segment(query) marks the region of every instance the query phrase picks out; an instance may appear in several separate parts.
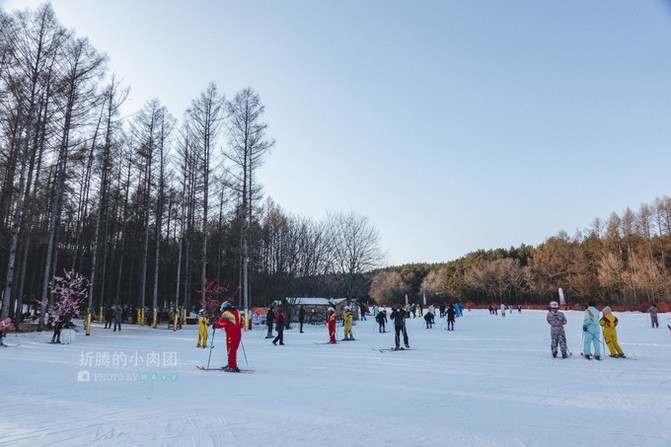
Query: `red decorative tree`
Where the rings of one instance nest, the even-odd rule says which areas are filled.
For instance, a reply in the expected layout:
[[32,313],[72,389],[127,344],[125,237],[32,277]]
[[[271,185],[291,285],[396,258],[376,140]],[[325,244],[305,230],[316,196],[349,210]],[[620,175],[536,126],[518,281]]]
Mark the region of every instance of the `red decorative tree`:
[[52,302],[48,305],[49,314],[63,316],[68,321],[73,317],[80,315],[80,307],[84,300],[86,300],[88,295],[88,279],[73,270],[64,272],[64,277],[54,276],[50,284],[51,294],[54,297]]
[[[210,320],[219,316],[221,304],[225,301],[233,301],[240,289],[240,286],[233,293],[229,293],[230,286],[217,285],[215,280],[206,280],[205,294],[206,298],[201,301],[201,307],[204,311],[205,314]],[[197,290],[197,292],[202,294],[203,290]],[[221,298],[217,300],[216,295]]]

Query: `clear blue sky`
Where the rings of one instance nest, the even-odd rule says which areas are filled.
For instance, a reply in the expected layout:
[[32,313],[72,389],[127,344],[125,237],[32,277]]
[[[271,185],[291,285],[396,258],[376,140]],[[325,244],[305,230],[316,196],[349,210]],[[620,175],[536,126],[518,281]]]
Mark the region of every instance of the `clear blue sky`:
[[[671,2],[660,0],[578,0],[556,1],[520,0],[405,1],[385,0],[292,1],[56,0],[52,2],[59,21],[109,55],[111,68],[132,89],[127,111],[136,111],[148,100],[157,96],[178,119],[194,98],[213,80],[229,98],[245,87],[255,88],[265,105],[269,136],[277,141],[258,177],[268,195],[287,211],[321,220],[328,211],[352,211],[369,217],[380,233],[387,264],[451,261],[473,250],[538,244],[563,229],[570,234],[588,227],[596,217],[605,218],[671,193]],[[3,0],[0,5],[5,10],[37,6],[39,1]]]

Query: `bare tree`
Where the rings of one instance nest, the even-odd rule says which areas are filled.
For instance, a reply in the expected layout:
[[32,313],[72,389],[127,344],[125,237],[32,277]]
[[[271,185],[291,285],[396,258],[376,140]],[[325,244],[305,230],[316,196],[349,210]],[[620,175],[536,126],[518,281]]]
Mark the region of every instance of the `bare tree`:
[[187,113],[193,138],[193,143],[197,149],[196,153],[199,158],[202,180],[202,243],[201,266],[201,300],[205,301],[206,297],[205,292],[207,284],[207,262],[208,228],[210,184],[210,177],[213,166],[212,161],[212,156],[217,143],[217,139],[224,118],[225,106],[225,97],[219,94],[216,83],[210,83],[198,99],[194,100]]
[[267,125],[261,121],[265,108],[262,104],[257,93],[250,88],[246,88],[235,95],[234,99],[228,103],[228,113],[227,126],[229,134],[229,149],[228,156],[237,168],[237,172],[233,174],[237,189],[241,197],[240,219],[242,223],[241,234],[241,250],[242,292],[245,314],[248,315],[250,305],[248,275],[249,263],[249,231],[253,218],[253,204],[254,196],[258,189],[253,180],[256,169],[262,165],[265,154],[274,144],[274,140],[268,140],[266,136]]
[[331,261],[331,268],[345,296],[352,297],[356,294],[363,294],[361,279],[361,275],[378,267],[383,257],[378,232],[365,216],[358,215],[353,212],[347,213],[328,213],[327,218],[327,227],[330,235]]
[[[5,318],[9,315],[9,305],[13,291],[19,233],[21,233],[25,201],[28,187],[28,172],[32,153],[37,149],[34,145],[35,122],[38,116],[39,103],[43,101],[49,89],[50,76],[44,76],[51,71],[62,45],[70,36],[56,21],[51,6],[47,4],[39,8],[35,14],[27,11],[16,13],[12,22],[3,20],[2,39],[4,43],[11,42],[11,48],[4,46],[2,56],[4,61],[2,72],[3,85],[7,87],[6,93],[10,98],[11,113],[18,124],[13,129],[10,151],[13,163],[4,182],[10,189],[4,188],[0,199],[6,204],[12,203],[13,208],[3,304],[0,317]],[[14,171],[18,167],[18,182],[16,186],[16,194],[9,195],[14,189]],[[42,329],[42,318],[38,329]],[[3,212],[6,206],[0,206]]]

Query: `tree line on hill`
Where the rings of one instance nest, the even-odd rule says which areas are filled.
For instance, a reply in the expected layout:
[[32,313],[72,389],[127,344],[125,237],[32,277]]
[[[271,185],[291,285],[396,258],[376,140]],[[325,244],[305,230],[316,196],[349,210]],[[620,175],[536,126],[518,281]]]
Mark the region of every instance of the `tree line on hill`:
[[597,217],[588,229],[576,232],[572,237],[562,231],[536,247],[524,245],[517,248],[476,251],[454,261],[438,264],[416,264],[390,268],[379,271],[373,276],[370,294],[378,303],[391,304],[408,294],[415,303],[425,296],[433,301],[464,301],[476,303],[528,303],[541,304],[558,299],[558,289],[562,288],[568,302],[584,303],[591,299],[602,303],[617,304],[634,308],[651,303],[669,302],[671,294],[671,198],[665,196],[656,200],[651,204],[642,204],[637,212],[628,208],[620,215],[613,212],[605,222]]

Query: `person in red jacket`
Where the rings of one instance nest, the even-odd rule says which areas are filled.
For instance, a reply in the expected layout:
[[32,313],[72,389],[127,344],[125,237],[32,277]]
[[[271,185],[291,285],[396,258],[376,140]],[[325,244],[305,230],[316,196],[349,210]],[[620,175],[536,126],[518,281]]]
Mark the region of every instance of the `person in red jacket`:
[[224,371],[233,372],[241,372],[237,366],[237,350],[239,346],[241,338],[242,321],[238,311],[229,301],[225,301],[222,305],[220,309],[223,312],[219,321],[213,326],[217,329],[224,328],[226,333],[226,341],[228,357],[228,363],[226,367],[222,368]]
[[279,345],[284,345],[283,338],[283,333],[285,325],[286,320],[283,311],[280,307],[277,312],[275,320],[275,326],[277,333],[277,335],[272,342],[275,346],[279,340]]
[[333,307],[329,307],[327,312],[326,321],[328,328],[330,338],[329,343],[336,343],[336,329],[337,315]]

